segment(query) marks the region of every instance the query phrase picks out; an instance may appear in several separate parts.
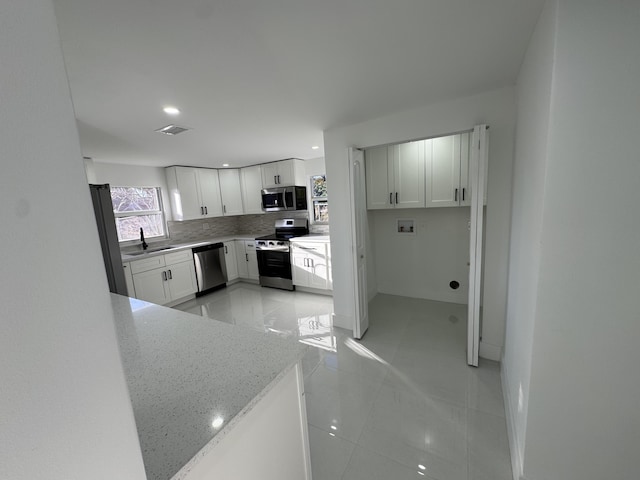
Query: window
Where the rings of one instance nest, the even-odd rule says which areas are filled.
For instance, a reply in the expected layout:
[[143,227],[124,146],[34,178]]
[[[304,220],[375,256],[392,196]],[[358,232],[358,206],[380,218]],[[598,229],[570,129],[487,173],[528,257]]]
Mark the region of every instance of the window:
[[145,238],[165,237],[165,225],[160,192],[160,187],[115,187],[111,186],[111,196],[119,242],[131,241],[140,239],[140,227],[144,230]]
[[327,196],[326,177],[325,175],[318,175],[316,176],[311,176],[311,195],[312,205],[313,223],[328,224],[329,222],[329,216]]

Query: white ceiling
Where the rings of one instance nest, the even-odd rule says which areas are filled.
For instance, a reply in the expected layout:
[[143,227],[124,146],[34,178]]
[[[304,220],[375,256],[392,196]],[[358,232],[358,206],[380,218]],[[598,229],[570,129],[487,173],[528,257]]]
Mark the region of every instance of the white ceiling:
[[[240,166],[293,157],[306,159],[323,156],[323,130],[446,99],[468,95],[513,84],[544,0],[89,0],[54,0],[84,155],[98,161],[144,165]],[[172,122],[194,129],[172,138],[153,131]],[[180,117],[168,117],[161,108],[170,104],[182,109]]]

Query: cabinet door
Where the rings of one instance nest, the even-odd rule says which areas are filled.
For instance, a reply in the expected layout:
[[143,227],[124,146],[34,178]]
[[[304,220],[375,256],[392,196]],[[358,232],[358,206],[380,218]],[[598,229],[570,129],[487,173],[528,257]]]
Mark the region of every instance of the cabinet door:
[[461,197],[460,186],[460,134],[432,139],[425,142],[427,165],[427,176],[428,186],[426,207],[443,207],[458,206]]
[[262,209],[262,199],[261,195],[262,183],[262,173],[260,164],[255,166],[240,169],[241,181],[242,200],[245,214],[261,214],[265,213]]
[[223,215],[241,215],[244,213],[243,209],[242,196],[240,184],[240,173],[239,169],[225,169],[218,172],[219,176],[221,196],[223,208]]
[[254,241],[245,241],[245,250],[247,262],[248,278],[256,280],[260,279],[259,278],[259,272],[257,258],[257,254]]
[[[173,172],[175,176],[175,189],[170,187],[172,191],[170,193],[173,208],[174,220],[186,220],[202,218],[201,202],[199,196],[199,185],[197,169],[184,167],[174,167]],[[169,181],[169,186],[173,183]]]
[[205,212],[205,217],[213,217],[222,216],[222,203],[220,193],[220,188],[218,171],[214,169],[197,169],[199,179],[202,205]]
[[462,206],[471,206],[471,186],[469,180],[470,145],[470,133],[460,134],[460,193],[459,204]]
[[237,279],[239,275],[238,268],[238,264],[236,254],[235,241],[230,241],[228,242],[224,242],[225,262],[226,267],[227,271],[227,277],[228,281],[231,281]]
[[248,267],[248,258],[245,252],[245,242],[241,240],[235,241],[238,276],[241,278],[249,278]]
[[293,251],[291,255],[292,274],[292,278],[293,284],[298,286],[309,287],[309,272],[307,266],[307,256],[305,252],[301,251],[294,247]]
[[165,268],[162,268],[138,273],[133,275],[133,281],[136,294],[136,298],[150,302],[155,304],[162,305],[170,301],[168,288],[164,285],[168,282],[164,279]]
[[278,180],[278,162],[273,162],[271,163],[264,164],[261,166],[262,174],[262,182],[263,188],[269,188],[274,187],[279,185]]
[[285,160],[277,162],[278,177],[278,181],[279,185],[284,186],[291,186],[296,184],[295,172],[294,169],[295,167],[293,158],[290,160]]
[[394,182],[394,186],[393,199],[395,208],[425,208],[425,176],[424,141],[416,141],[393,146],[394,166],[393,174]]
[[123,269],[126,283],[127,291],[127,295],[130,297],[136,298],[135,293],[135,289],[133,283],[133,278],[131,270],[130,264],[130,262],[123,263]]
[[178,299],[192,294],[197,291],[197,283],[195,273],[195,269],[193,261],[188,261],[169,266],[167,269],[168,283],[170,294],[170,300]]
[[328,289],[328,274],[329,272],[327,264],[324,244],[312,244],[310,243],[303,246],[307,254],[307,266],[309,270],[309,286],[313,288],[324,289]]
[[388,165],[390,160],[388,155],[390,147],[383,146],[366,150],[365,155],[365,167],[367,198],[367,209],[386,209],[393,208],[393,200],[392,196],[393,180],[389,181],[389,170]]

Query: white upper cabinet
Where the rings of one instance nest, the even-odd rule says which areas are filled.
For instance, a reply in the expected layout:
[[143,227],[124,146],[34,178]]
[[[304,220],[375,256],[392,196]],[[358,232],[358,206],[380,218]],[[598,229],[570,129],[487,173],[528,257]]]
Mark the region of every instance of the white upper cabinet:
[[[365,151],[365,168],[367,195],[367,209],[384,209],[393,208],[393,180],[390,181],[389,163],[389,148],[384,146],[368,149]],[[393,178],[393,168],[391,168],[391,179]]]
[[425,175],[424,142],[419,141],[387,147],[378,147],[367,150],[365,154],[365,169],[367,188],[367,209],[412,208],[425,208]]
[[188,220],[202,217],[203,213],[202,204],[199,197],[199,186],[196,168],[174,167],[166,168],[166,174],[174,220]]
[[303,160],[297,159],[289,159],[276,162],[267,163],[261,165],[262,169],[262,188],[269,188],[281,186],[291,186],[293,185],[306,186],[304,164]]
[[425,207],[425,165],[424,154],[425,142],[421,141],[416,141],[393,146],[393,162],[394,194],[393,199],[395,208],[421,208]]
[[219,175],[217,170],[213,169],[196,169],[200,180],[201,201],[204,208],[204,217],[211,217],[222,216],[222,204],[220,192]]
[[465,133],[432,139],[425,142],[427,192],[426,207],[434,207],[469,206],[471,202],[471,194],[469,182],[469,161],[470,133]]
[[218,174],[217,170],[187,167],[169,167],[165,170],[174,221],[178,221],[220,216],[222,215],[222,206]]
[[240,215],[244,214],[241,188],[240,175],[240,169],[225,169],[218,172],[219,176],[220,187],[222,203],[222,209],[223,215]]
[[262,183],[262,172],[260,164],[255,166],[240,168],[240,174],[242,198],[245,214],[260,214],[265,213],[262,209],[262,199],[261,195]]

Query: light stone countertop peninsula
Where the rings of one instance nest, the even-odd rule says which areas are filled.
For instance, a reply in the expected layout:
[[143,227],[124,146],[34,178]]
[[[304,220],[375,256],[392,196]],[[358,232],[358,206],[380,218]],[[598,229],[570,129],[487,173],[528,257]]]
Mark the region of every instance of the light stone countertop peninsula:
[[148,480],[182,479],[199,459],[213,448],[301,358],[307,348],[293,339],[286,339],[111,293],[115,322],[122,360],[130,394]]

